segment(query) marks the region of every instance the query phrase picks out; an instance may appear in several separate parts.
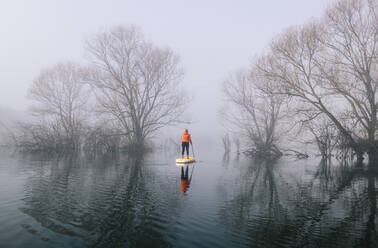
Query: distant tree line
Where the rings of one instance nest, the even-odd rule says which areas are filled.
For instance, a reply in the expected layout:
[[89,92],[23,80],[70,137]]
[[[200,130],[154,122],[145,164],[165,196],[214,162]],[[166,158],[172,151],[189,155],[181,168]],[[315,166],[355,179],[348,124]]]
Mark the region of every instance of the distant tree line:
[[41,71],[29,88],[28,96],[33,102],[31,109],[32,114],[36,117],[33,122],[19,123],[16,133],[13,137],[16,144],[19,148],[28,151],[76,151],[80,150],[93,151],[113,151],[120,148],[139,150],[146,148],[147,139],[155,132],[164,126],[178,123],[187,101],[184,97],[180,88],[180,84],[183,74],[178,57],[171,49],[158,47],[145,39],[139,29],[133,26],[127,27],[120,26],[98,33],[86,41],[86,49],[89,63],[85,66],[71,62],[61,63]]
[[301,133],[312,134],[323,156],[330,156],[332,148],[351,149],[360,163],[363,159],[363,154],[367,152],[369,160],[372,164],[377,164],[378,149],[377,134],[377,106],[378,64],[378,2],[374,0],[340,0],[327,9],[323,17],[300,26],[290,28],[274,39],[265,53],[254,60],[248,70],[236,73],[225,81],[223,91],[230,106],[232,114],[223,114],[233,127],[237,127],[249,145],[248,151],[257,154],[265,153],[280,154],[277,144],[288,123],[301,128]]

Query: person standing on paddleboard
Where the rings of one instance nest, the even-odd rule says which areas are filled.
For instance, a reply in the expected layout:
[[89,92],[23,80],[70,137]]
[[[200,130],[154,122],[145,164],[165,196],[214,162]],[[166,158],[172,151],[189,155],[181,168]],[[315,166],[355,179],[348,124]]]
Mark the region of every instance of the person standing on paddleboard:
[[188,159],[189,157],[189,142],[192,145],[191,135],[188,133],[188,129],[185,129],[185,130],[182,135],[182,157],[184,157],[184,153],[186,148],[186,152]]

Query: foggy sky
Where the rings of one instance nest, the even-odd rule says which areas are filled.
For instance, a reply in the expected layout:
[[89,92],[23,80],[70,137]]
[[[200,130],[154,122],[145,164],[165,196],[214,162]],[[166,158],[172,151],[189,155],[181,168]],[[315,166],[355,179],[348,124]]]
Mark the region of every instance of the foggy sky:
[[226,76],[241,67],[248,66],[250,59],[256,54],[262,53],[273,37],[292,25],[301,25],[312,18],[321,16],[327,6],[334,1],[330,0],[227,0],[148,0],[123,1],[73,0],[1,0],[0,5],[0,106],[25,111],[29,103],[26,97],[27,88],[42,69],[67,60],[85,62],[84,40],[101,29],[119,25],[136,25],[140,27],[147,38],[158,45],[171,47],[180,57],[185,73],[183,83],[188,93],[194,96],[188,112],[195,124],[211,129],[218,129],[217,112],[221,103],[220,87]]

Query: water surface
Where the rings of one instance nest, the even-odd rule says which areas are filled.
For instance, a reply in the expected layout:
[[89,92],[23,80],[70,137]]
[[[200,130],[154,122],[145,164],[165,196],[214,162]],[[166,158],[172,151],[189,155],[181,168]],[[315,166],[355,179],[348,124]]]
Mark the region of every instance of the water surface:
[[105,157],[94,159],[85,159],[80,156],[23,156],[19,154],[1,153],[0,166],[0,247],[378,247],[376,211],[377,207],[377,176],[360,167],[339,163],[325,164],[315,158],[296,161],[285,157],[275,163],[263,161],[254,162],[242,156],[219,157],[220,152],[215,150],[198,155],[200,162],[189,166],[187,179],[174,163],[175,155],[159,151],[139,157]]

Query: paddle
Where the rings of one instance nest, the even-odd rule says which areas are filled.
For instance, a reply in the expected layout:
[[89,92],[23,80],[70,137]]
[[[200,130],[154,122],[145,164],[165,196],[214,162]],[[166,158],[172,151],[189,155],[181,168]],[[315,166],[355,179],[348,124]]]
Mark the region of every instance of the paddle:
[[195,159],[194,147],[192,143],[191,142],[193,156]]

